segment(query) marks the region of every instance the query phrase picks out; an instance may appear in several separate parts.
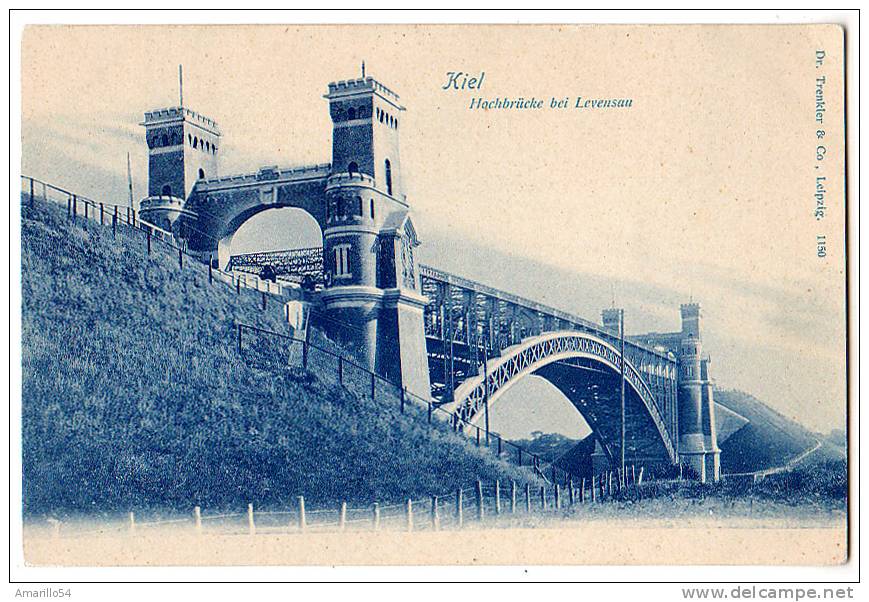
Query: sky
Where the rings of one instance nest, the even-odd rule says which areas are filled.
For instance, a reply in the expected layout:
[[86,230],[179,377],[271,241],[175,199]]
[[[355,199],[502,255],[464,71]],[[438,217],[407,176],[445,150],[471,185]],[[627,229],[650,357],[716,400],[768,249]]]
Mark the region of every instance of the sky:
[[[374,77],[401,95],[401,163],[424,262],[593,319],[614,301],[625,308],[628,334],[679,329],[679,303],[698,300],[704,311],[704,342],[718,386],[749,391],[786,415],[818,431],[844,427],[844,313],[842,215],[833,190],[826,227],[830,253],[823,261],[815,256],[811,161],[813,89],[804,52],[820,42],[801,31],[673,27],[653,32],[635,28],[536,28],[531,36],[496,28],[396,27],[367,30],[279,26],[263,28],[30,28],[24,35],[22,82],[22,172],[89,196],[123,202],[126,198],[126,154],[130,152],[136,199],[146,194],[147,158],[141,121],[144,111],[178,104],[177,65],[184,63],[184,105],[217,120],[222,129],[221,174],[244,173],[266,165],[291,166],[330,160],[331,128],[324,94],[329,81],[358,77],[362,60]],[[233,252],[308,245],[318,234],[296,214],[265,212],[244,225],[233,242]],[[636,105],[627,111],[472,111],[466,108],[471,97],[569,97],[634,97]],[[564,423],[572,408],[557,405],[545,383],[530,382],[498,411],[523,417],[523,433]],[[486,72],[483,91],[443,91],[447,71]],[[529,400],[549,398],[546,416],[530,419]],[[584,430],[574,415],[569,432]]]

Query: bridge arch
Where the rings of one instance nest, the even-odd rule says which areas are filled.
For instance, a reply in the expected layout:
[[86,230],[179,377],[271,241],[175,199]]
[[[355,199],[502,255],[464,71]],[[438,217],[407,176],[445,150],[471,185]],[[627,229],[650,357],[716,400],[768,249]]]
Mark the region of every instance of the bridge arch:
[[295,208],[301,210],[313,219],[319,227],[320,241],[326,225],[326,209],[325,180],[328,164],[308,167],[280,170],[276,168],[263,168],[255,174],[199,180],[185,204],[189,217],[185,220],[187,227],[183,235],[191,252],[198,253],[205,262],[211,259],[216,267],[225,268],[230,260],[230,249],[233,238],[241,227],[252,218],[271,209]]
[[[249,227],[264,218],[272,219],[280,226],[289,225],[292,231],[274,234],[290,234],[296,239],[296,243],[289,243],[285,240],[277,242],[275,249],[288,250],[323,246],[323,228],[313,214],[303,208],[290,206],[277,207],[272,205],[264,205],[252,207],[238,214],[225,225],[218,240],[216,258],[221,269],[226,268],[232,255],[240,254],[238,249],[233,250],[233,241]],[[242,253],[271,251],[273,249],[243,249]],[[259,227],[260,232],[270,229]]]
[[[506,349],[500,357],[489,359],[487,372],[467,379],[456,388],[452,401],[443,407],[463,423],[475,424],[484,419],[486,399],[490,410],[511,386],[532,374],[541,376],[561,390],[592,428],[611,461],[618,453],[618,438],[613,436],[613,411],[618,411],[620,428],[620,402],[611,389],[620,379],[622,358],[617,348],[593,334],[579,331],[556,331],[524,339],[521,343]],[[629,439],[625,449],[639,459],[658,458],[663,461],[676,462],[676,435],[669,430],[658,403],[640,371],[629,361],[625,361],[626,393],[626,414],[629,418]]]

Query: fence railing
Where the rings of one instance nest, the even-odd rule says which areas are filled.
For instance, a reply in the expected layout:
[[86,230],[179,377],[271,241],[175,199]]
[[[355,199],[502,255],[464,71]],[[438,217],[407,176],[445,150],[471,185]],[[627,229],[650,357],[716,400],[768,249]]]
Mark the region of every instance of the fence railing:
[[530,483],[477,481],[470,487],[458,489],[445,495],[433,495],[421,498],[409,498],[399,503],[381,503],[353,506],[344,501],[312,507],[304,496],[298,496],[293,507],[282,509],[258,509],[250,502],[245,512],[222,512],[208,513],[198,504],[185,516],[144,520],[131,511],[122,519],[95,525],[91,522],[62,521],[54,518],[46,519],[53,537],[70,538],[128,533],[132,535],[142,534],[155,529],[174,527],[197,534],[300,534],[322,532],[367,531],[423,531],[456,530],[468,527],[508,526],[517,521],[549,517],[563,518],[580,507],[609,501],[630,493],[641,497],[645,483],[642,469],[626,472],[626,482],[621,483],[610,474],[583,480],[565,487],[559,484],[534,486]]
[[[236,347],[240,354],[248,359],[267,364],[274,369],[293,367],[311,371],[330,381],[338,383],[351,393],[389,404],[404,413],[412,408],[423,412],[429,424],[436,419],[446,423],[457,433],[468,433],[478,447],[486,447],[500,459],[532,469],[536,475],[549,484],[570,487],[583,479],[569,471],[543,460],[540,455],[521,446],[438,406],[431,397],[422,397],[370,370],[343,354],[317,345],[306,338],[299,338],[238,322]],[[628,476],[617,469],[596,478],[614,478],[620,483],[625,483]],[[637,469],[627,466],[624,472]]]
[[[97,201],[31,177],[21,175],[22,194],[27,202],[41,201],[54,203],[66,208],[68,217],[75,219],[80,217],[112,227],[114,234],[119,227],[137,233],[141,238],[144,246],[149,254],[154,250],[155,245],[161,245],[177,254],[180,268],[184,268],[185,258],[195,261],[196,265],[203,263],[198,255],[190,253],[184,241],[179,242],[173,233],[165,230],[140,218],[136,209],[129,206]],[[264,280],[253,274],[234,274],[214,267],[208,261],[209,281],[217,281],[238,289],[250,289],[272,296],[285,298],[295,295],[296,287],[286,287],[278,283]],[[185,225],[185,230],[200,232],[191,226]]]

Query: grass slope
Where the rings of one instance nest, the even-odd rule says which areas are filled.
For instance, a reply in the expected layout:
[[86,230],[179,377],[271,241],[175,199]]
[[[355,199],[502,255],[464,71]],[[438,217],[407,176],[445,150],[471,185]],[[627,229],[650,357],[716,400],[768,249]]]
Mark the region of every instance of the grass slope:
[[147,256],[143,237],[119,229],[116,241],[110,228],[82,220],[70,222],[61,208],[38,203],[22,209],[23,375],[23,500],[25,515],[113,512],[141,509],[186,510],[196,504],[208,509],[236,508],[253,501],[260,507],[287,506],[302,494],[314,505],[332,506],[338,499],[360,504],[445,493],[471,484],[476,478],[528,481],[531,473],[501,461],[439,423],[429,427],[423,415],[401,415],[396,407],[359,397],[308,372],[287,368],[267,371],[245,362],[236,352],[234,322],[240,321],[287,333],[277,302],[262,310],[260,294],[208,283],[206,267],[190,261],[179,271],[177,256],[155,245],[155,252]]
[[[796,422],[777,412],[750,394],[735,390],[715,390],[715,401],[748,419],[749,423],[720,444],[722,471],[726,473],[751,472],[784,465],[803,452],[813,447],[820,437]],[[841,454],[831,453],[829,446],[823,446],[805,460],[814,463],[820,463],[841,458]]]

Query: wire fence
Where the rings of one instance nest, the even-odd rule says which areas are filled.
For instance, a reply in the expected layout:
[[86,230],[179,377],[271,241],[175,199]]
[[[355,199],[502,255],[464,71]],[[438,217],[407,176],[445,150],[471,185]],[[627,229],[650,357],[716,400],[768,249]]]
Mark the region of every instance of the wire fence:
[[546,517],[565,518],[581,507],[619,499],[631,494],[641,497],[646,484],[642,469],[626,471],[622,482],[612,473],[607,473],[564,487],[557,484],[550,486],[495,481],[488,483],[477,481],[472,485],[447,494],[407,499],[400,503],[374,503],[364,506],[351,506],[344,502],[312,507],[304,496],[298,496],[294,505],[285,509],[259,509],[251,502],[245,511],[209,513],[198,505],[182,516],[144,518],[134,512],[96,525],[91,521],[63,521],[51,518],[44,524],[54,538],[75,538],[122,534],[139,535],[165,528],[177,528],[196,534],[247,535],[359,531],[431,531],[506,526]]
[[[36,201],[50,202],[66,208],[67,216],[72,219],[84,218],[112,228],[114,235],[120,227],[138,236],[149,254],[155,250],[158,245],[177,254],[180,270],[193,260],[197,266],[203,263],[200,254],[191,252],[183,239],[179,240],[173,233],[141,219],[137,210],[130,206],[97,201],[31,177],[22,175],[21,180],[22,201],[32,203]],[[263,304],[267,303],[266,295],[283,298],[296,296],[300,293],[298,287],[289,287],[248,273],[236,274],[214,267],[212,262],[207,261],[210,282],[220,282],[237,290],[250,289],[263,293]],[[185,224],[185,229],[198,232],[194,227]]]

